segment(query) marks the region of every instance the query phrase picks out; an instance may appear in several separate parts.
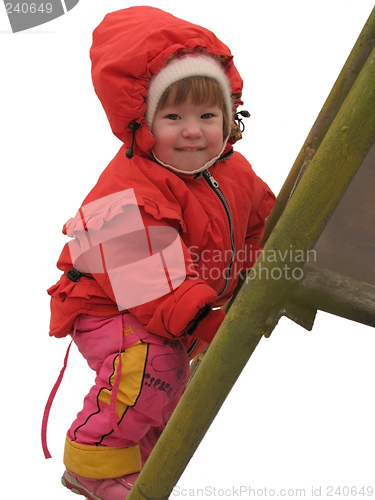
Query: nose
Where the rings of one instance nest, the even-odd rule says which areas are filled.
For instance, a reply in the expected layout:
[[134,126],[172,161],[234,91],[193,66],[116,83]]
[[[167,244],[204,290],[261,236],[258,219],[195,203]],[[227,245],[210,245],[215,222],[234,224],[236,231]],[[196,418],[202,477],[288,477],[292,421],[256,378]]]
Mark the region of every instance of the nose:
[[189,118],[191,119],[186,120],[182,133],[183,137],[186,138],[197,138],[202,136],[202,131],[199,123],[197,119],[193,118]]

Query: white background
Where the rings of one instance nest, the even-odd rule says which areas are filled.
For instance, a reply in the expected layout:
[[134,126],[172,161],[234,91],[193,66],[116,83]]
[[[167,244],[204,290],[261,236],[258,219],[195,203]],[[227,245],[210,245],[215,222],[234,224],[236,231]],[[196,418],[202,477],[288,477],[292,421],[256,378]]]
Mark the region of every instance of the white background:
[[[4,9],[0,8],[0,138],[2,238],[1,281],[2,285],[1,370],[2,389],[1,426],[2,486],[8,498],[68,499],[73,496],[58,483],[63,470],[62,455],[66,430],[81,407],[82,401],[94,378],[76,350],[72,348],[68,369],[51,413],[48,438],[53,459],[45,462],[40,443],[40,426],[45,403],[62,365],[68,341],[48,338],[49,300],[45,290],[60,278],[55,264],[65,240],[61,233],[62,225],[75,211],[121,144],[112,134],[91,84],[89,53],[92,32],[107,12],[145,2],[118,0],[82,0],[72,11],[50,23],[13,35]],[[206,488],[206,496],[213,496],[214,486],[218,495],[229,497],[231,488],[252,487],[265,497],[265,490],[304,488],[309,499],[313,488],[326,499],[329,486],[375,486],[374,381],[374,331],[370,328],[319,312],[312,333],[283,318],[269,340],[263,339],[180,480],[175,495],[201,495],[197,488]],[[238,148],[248,159],[277,195],[317,115],[373,7],[372,0],[279,0],[196,1],[148,0],[149,4],[210,29],[229,46],[245,83],[243,98],[252,117],[246,122],[246,132]]]

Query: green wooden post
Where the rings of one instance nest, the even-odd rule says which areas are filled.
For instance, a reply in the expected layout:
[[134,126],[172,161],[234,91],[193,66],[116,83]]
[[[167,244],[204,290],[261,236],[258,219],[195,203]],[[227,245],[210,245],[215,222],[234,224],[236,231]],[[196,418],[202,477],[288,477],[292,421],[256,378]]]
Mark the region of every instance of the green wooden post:
[[319,236],[375,139],[375,48],[368,59],[320,146],[278,223],[268,240],[264,250],[265,259],[260,258],[254,266],[250,281],[243,286],[193,379],[149,458],[129,496],[128,500],[163,500],[167,499],[250,357],[263,335],[270,335],[281,315],[288,312],[288,294],[293,282],[284,275],[277,280],[275,270],[288,265],[291,270],[302,266],[301,262],[267,259],[270,252],[283,257],[292,248],[305,253],[313,247]]

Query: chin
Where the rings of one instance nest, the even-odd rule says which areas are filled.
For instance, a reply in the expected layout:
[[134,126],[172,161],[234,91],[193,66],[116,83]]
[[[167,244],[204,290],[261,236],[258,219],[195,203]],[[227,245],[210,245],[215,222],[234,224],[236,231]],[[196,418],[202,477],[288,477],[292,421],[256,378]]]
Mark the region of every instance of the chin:
[[175,168],[188,172],[191,171],[193,171],[200,168],[201,167],[206,163],[204,162],[200,162],[195,164],[190,163],[187,165],[176,165]]
[[182,161],[181,160],[172,162],[170,164],[175,168],[186,171],[186,172],[193,171],[200,168],[208,162],[211,158],[201,157],[197,157],[199,158],[187,158]]

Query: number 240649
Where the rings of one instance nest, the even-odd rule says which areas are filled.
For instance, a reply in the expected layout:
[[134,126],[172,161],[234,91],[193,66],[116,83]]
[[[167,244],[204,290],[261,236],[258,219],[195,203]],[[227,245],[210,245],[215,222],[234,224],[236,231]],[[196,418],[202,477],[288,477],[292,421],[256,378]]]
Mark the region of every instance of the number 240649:
[[33,3],[30,4],[26,3],[18,3],[14,5],[11,3],[6,3],[5,5],[7,14],[13,14],[11,13],[22,14],[26,14],[45,13],[49,14],[52,13],[53,7],[51,3],[39,3],[41,4]]

